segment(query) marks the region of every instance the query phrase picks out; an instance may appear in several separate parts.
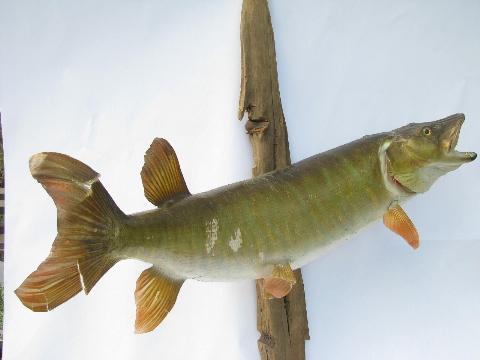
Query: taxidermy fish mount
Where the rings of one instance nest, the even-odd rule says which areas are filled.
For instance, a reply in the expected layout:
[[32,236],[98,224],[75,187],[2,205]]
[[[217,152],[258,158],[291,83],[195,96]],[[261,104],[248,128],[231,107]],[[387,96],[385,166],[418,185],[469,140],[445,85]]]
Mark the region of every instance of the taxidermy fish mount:
[[118,208],[99,180],[99,174],[83,163],[63,154],[47,152],[34,155],[30,160],[30,170],[34,178],[42,184],[57,205],[58,233],[49,255],[15,292],[25,306],[37,312],[50,311],[83,290],[88,294],[100,278],[118,261],[131,258],[143,260],[152,264],[137,280],[135,295],[137,309],[135,327],[137,334],[152,331],[165,317],[173,307],[182,284],[187,278],[208,281],[232,281],[240,279],[263,279],[266,291],[273,297],[284,297],[296,283],[292,270],[309,263],[332,243],[350,236],[370,223],[382,217],[385,225],[403,238],[414,248],[419,247],[419,236],[412,222],[399,204],[428,190],[439,177],[476,158],[476,153],[455,151],[464,114],[456,114],[437,121],[408,125],[392,131],[369,136],[301,161],[281,170],[198,194],[190,194],[183,177],[174,150],[165,139],[155,139],[145,155],[145,162],[141,174],[146,198],[158,208],[128,216]]

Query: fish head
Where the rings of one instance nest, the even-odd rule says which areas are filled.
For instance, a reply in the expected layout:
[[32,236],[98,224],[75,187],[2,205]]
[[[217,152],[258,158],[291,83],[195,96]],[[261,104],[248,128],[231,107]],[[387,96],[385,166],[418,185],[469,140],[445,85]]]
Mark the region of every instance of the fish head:
[[440,176],[456,169],[461,165],[475,160],[477,154],[473,152],[460,152],[455,149],[459,138],[460,130],[465,119],[464,114],[455,114],[443,119],[431,122],[419,123],[413,123],[392,131],[393,139],[386,152],[388,174],[391,180],[405,191],[411,193],[421,193],[427,191]]

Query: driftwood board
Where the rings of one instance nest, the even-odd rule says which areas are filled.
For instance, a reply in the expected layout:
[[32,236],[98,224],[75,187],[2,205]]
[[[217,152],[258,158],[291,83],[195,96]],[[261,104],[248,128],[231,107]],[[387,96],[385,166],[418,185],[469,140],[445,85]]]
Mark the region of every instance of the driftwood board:
[[[273,29],[267,0],[244,0],[243,4],[241,22],[241,88],[239,108],[239,119],[243,119],[245,112],[249,113],[246,128],[252,142],[254,162],[253,177],[290,165],[290,157],[287,130],[280,97]],[[262,360],[276,360],[305,359],[305,342],[309,336],[304,289],[301,271],[296,270],[297,283],[286,298],[270,300],[266,298],[261,281],[257,281],[257,327],[260,333],[258,345]]]

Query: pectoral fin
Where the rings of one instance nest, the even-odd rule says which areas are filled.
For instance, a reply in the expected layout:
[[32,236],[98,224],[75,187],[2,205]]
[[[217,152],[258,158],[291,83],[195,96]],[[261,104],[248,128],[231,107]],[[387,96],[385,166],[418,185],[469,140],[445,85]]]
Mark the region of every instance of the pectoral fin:
[[413,249],[417,249],[419,246],[419,236],[417,231],[414,225],[408,216],[402,208],[398,204],[390,207],[383,217],[383,221],[386,227],[397,234],[404,238],[407,242]]
[[179,291],[184,281],[177,281],[167,278],[160,273],[153,267],[143,271],[137,281],[135,293],[135,300],[137,309],[136,312],[135,331],[137,334],[150,332],[158,326],[167,315],[174,305]]
[[264,288],[266,292],[275,298],[281,298],[287,295],[291,290],[296,283],[296,279],[294,273],[289,265],[275,265],[272,272],[271,276],[264,278]]

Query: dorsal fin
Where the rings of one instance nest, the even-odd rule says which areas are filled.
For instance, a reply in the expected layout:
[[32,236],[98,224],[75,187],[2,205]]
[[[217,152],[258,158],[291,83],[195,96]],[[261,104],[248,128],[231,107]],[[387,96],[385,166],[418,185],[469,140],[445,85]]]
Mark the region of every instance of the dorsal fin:
[[177,197],[186,196],[190,194],[183,177],[177,157],[173,148],[165,139],[155,138],[145,155],[145,163],[142,169],[141,174],[142,181],[144,188],[144,193],[147,199],[154,205],[159,206],[165,201]]

